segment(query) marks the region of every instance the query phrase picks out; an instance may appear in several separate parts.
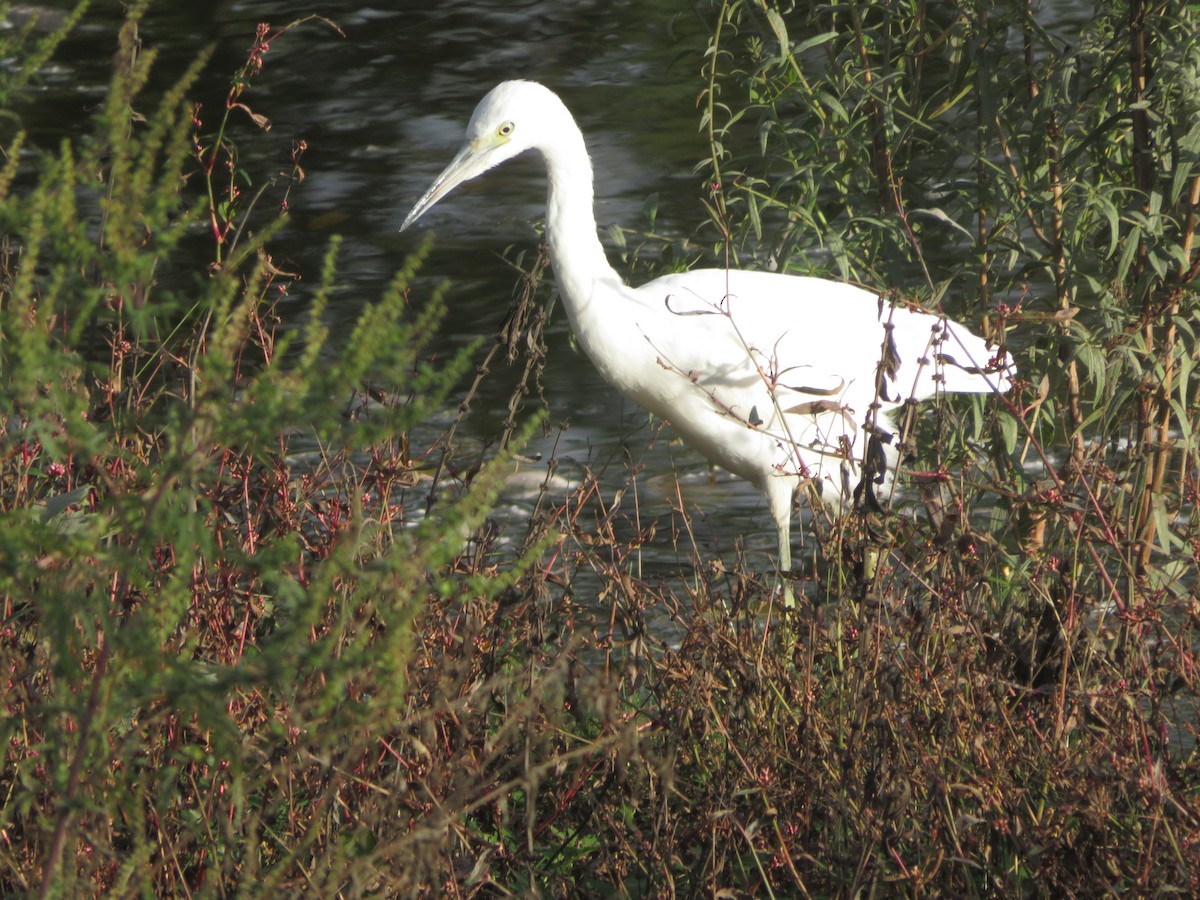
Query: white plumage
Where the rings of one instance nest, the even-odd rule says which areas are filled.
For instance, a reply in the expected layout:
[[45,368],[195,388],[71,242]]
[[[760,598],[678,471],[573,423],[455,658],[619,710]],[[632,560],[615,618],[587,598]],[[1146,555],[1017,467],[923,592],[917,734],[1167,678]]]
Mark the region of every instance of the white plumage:
[[1010,356],[990,352],[982,339],[963,326],[927,312],[893,304],[868,291],[840,282],[763,272],[711,269],[667,275],[636,288],[626,285],[610,265],[597,235],[593,206],[593,172],[581,132],[561,100],[547,88],[533,82],[511,81],[498,85],[481,100],[468,123],[466,144],[409,213],[400,230],[408,227],[454,187],[529,149],[540,151],[548,170],[547,234],[553,268],[565,308],[579,343],[607,381],[628,397],[671,423],[683,439],[713,462],[757,485],[765,494],[778,531],[780,570],[790,569],[790,520],[793,495],[805,478],[815,479],[825,500],[838,504],[864,478],[882,479],[878,464],[862,462],[881,457],[878,443],[867,456],[871,426],[890,428],[888,416],[907,399],[922,400],[941,392],[987,392],[1008,390],[1014,370]]

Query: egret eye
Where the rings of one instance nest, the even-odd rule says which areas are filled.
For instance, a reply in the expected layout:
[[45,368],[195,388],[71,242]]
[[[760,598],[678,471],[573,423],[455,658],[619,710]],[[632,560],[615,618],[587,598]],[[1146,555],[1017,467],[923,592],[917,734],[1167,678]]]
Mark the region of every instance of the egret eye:
[[497,128],[497,133],[500,137],[507,138],[512,135],[515,129],[513,122],[505,122]]

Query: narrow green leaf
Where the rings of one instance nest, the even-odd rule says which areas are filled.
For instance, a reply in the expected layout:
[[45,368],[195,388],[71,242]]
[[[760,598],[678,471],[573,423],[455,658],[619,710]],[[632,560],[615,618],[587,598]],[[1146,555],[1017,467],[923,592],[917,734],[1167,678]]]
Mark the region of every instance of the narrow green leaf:
[[911,210],[911,213],[928,217],[948,226],[962,234],[971,244],[975,244],[975,237],[971,232],[948,215],[945,211],[940,208],[916,208]]
[[787,60],[789,51],[789,42],[786,24],[778,11],[772,7],[767,7],[766,12],[769,23],[779,45],[779,64],[785,64]]

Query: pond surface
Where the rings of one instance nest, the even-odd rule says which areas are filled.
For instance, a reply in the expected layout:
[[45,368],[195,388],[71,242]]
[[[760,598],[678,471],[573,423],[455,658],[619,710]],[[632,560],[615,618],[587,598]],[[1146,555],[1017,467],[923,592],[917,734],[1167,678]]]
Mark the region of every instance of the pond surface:
[[[344,236],[334,328],[349,329],[363,303],[378,297],[396,270],[429,230],[437,233],[435,251],[422,270],[417,299],[448,278],[450,318],[432,345],[446,351],[479,337],[489,343],[506,310],[517,278],[503,255],[533,257],[544,207],[544,179],[537,159],[519,160],[459,190],[403,235],[397,230],[408,209],[456,151],[474,103],[495,83],[515,76],[544,82],[562,95],[584,131],[596,170],[597,219],[603,233],[613,223],[643,229],[646,198],[658,194],[656,231],[671,237],[688,236],[703,222],[702,178],[694,171],[707,152],[695,112],[707,26],[692,7],[677,0],[606,2],[583,0],[461,0],[364,5],[360,2],[258,2],[154,3],[140,30],[145,45],[162,53],[157,68],[165,83],[210,43],[216,50],[200,92],[207,126],[218,120],[228,79],[242,65],[259,21],[278,27],[312,13],[327,17],[345,34],[313,21],[277,39],[245,100],[274,123],[270,134],[257,134],[246,119],[235,125],[246,171],[266,177],[286,166],[292,140],[305,139],[305,182],[292,194],[290,226],[272,246],[277,264],[315,282],[324,248],[335,233]],[[600,471],[607,496],[627,481],[625,458],[646,466],[637,483],[642,518],[668,516],[680,473],[685,504],[695,512],[696,540],[705,553],[728,552],[739,535],[756,551],[775,551],[771,519],[757,491],[709,468],[698,455],[662,436],[647,450],[654,431],[646,415],[611,389],[573,345],[561,310],[551,322],[544,382],[551,423],[567,429],[529,447],[531,453],[558,453],[563,477],[574,478],[583,466]],[[108,80],[121,8],[99,3],[58,55],[38,105],[23,115],[33,133],[83,132]],[[499,435],[507,393],[500,384],[482,396],[462,431],[482,448]],[[646,565],[676,570],[687,559],[661,537]],[[72,3],[20,8],[16,16],[40,9],[49,21]],[[291,299],[297,315],[304,309],[304,282]],[[1060,6],[1068,27],[1075,3]]]
[[[458,148],[473,106],[495,83],[513,77],[542,81],[562,95],[585,133],[596,172],[596,215],[602,234],[615,225],[646,229],[644,206],[654,196],[656,231],[671,237],[689,236],[703,220],[702,177],[694,171],[707,152],[695,109],[707,26],[691,6],[678,2],[549,0],[366,4],[359,2],[153,3],[139,30],[145,48],[158,52],[155,81],[166,86],[210,43],[215,54],[196,91],[206,129],[216,128],[230,77],[241,67],[260,21],[277,28],[309,15],[325,16],[345,34],[314,20],[276,39],[244,100],[273,123],[269,134],[235,118],[233,132],[244,170],[262,179],[286,168],[293,139],[305,140],[305,182],[292,192],[288,228],[270,245],[276,264],[306,277],[291,293],[288,310],[299,319],[331,236],[343,235],[333,333],[348,332],[363,304],[379,297],[407,255],[432,231],[437,241],[413,291],[418,301],[447,279],[450,316],[431,346],[442,353],[481,337],[490,346],[518,279],[508,259],[536,254],[546,185],[539,159],[520,159],[458,190],[407,233],[397,231],[406,213]],[[758,492],[709,467],[701,457],[656,431],[646,414],[607,385],[572,342],[564,313],[557,309],[546,332],[550,350],[543,378],[552,434],[527,449],[533,455],[557,453],[561,477],[576,482],[584,466],[599,473],[608,497],[629,480],[625,460],[645,465],[637,487],[640,521],[669,516],[679,472],[702,546],[726,551],[743,534],[754,547],[774,551],[773,525]],[[85,136],[109,79],[121,9],[117,4],[96,4],[56,56],[34,101],[19,112],[35,137]],[[498,372],[458,433],[481,451],[499,437],[513,375]],[[61,19],[71,2],[21,6],[13,19],[37,14],[48,27]],[[667,541],[644,564],[676,570],[688,560]],[[526,489],[541,480],[536,468],[521,482]],[[619,271],[627,271],[618,250],[609,253]]]

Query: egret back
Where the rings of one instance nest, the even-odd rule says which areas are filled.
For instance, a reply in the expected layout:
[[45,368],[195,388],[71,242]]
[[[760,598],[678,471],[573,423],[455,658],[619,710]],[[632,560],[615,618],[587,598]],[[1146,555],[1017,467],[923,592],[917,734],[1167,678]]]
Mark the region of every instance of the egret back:
[[[959,324],[922,310],[896,305],[855,286],[812,278],[736,270],[697,270],[662,277],[636,289],[627,288],[611,315],[625,327],[607,330],[607,346],[583,343],[608,379],[637,401],[672,422],[685,438],[714,462],[766,488],[773,475],[811,477],[832,485],[831,500],[854,486],[871,428],[890,429],[890,415],[906,400],[922,400],[941,392],[985,392],[1008,389],[1009,381],[1002,367],[1012,361],[993,359],[984,342]],[[622,367],[601,362],[620,358]]]

